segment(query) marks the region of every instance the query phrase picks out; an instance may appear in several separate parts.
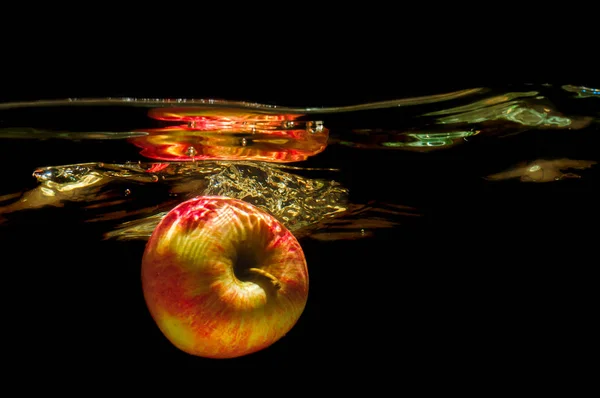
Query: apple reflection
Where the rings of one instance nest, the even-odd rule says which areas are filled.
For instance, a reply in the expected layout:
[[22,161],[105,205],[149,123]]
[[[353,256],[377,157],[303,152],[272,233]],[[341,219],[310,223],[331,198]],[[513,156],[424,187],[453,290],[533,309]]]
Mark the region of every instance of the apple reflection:
[[158,129],[146,130],[147,135],[130,138],[129,141],[141,149],[141,155],[151,159],[163,161],[231,160],[248,160],[285,163],[302,161],[323,151],[327,147],[328,131],[323,128],[318,132],[313,133],[311,129],[267,130],[247,130],[231,131],[225,133],[221,130],[207,130],[190,127],[172,126]]
[[297,120],[304,115],[299,113],[275,114],[271,108],[265,106],[264,112],[260,109],[247,110],[233,107],[221,108],[208,101],[205,107],[171,107],[150,109],[148,114],[150,118],[164,122],[172,122],[177,124],[143,131],[143,136],[132,137],[129,141],[142,149],[141,154],[148,158],[161,161],[180,162],[203,160],[249,160],[281,163],[302,161],[323,151],[327,147],[328,131],[320,121]]
[[233,127],[239,125],[257,124],[263,126],[271,126],[275,127],[284,121],[293,121],[304,115],[299,113],[293,114],[282,114],[262,113],[258,110],[251,111],[247,110],[242,111],[233,107],[228,108],[206,107],[171,107],[169,108],[154,108],[149,110],[148,115],[152,119],[164,121],[196,123],[195,127],[201,129],[208,129]]

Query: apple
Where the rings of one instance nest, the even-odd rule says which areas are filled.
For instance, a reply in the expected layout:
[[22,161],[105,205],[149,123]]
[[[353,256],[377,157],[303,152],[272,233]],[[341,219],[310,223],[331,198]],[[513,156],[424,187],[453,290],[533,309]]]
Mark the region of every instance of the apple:
[[308,296],[308,273],[304,253],[295,236],[270,214],[246,202],[226,197],[206,196],[191,199],[172,209],[161,221],[153,232],[146,246],[142,261],[142,285],[144,297],[151,315],[162,332],[171,343],[186,353],[207,358],[231,358],[246,355],[268,347],[285,335],[297,322],[305,308]]

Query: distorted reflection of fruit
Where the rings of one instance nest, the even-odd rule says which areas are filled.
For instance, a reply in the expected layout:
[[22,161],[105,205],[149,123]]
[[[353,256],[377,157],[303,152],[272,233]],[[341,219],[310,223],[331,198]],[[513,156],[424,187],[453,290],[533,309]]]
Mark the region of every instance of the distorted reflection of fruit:
[[321,152],[327,147],[328,132],[324,128],[318,133],[312,133],[306,130],[283,130],[225,133],[218,131],[208,131],[175,126],[157,129],[144,130],[147,135],[130,138],[129,141],[141,149],[141,155],[154,160],[167,161],[229,160],[249,160],[273,162],[296,162],[304,160]]

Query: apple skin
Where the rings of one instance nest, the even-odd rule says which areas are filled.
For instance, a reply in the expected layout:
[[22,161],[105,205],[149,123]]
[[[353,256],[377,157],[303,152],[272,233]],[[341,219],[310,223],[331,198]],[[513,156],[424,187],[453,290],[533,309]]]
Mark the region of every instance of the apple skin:
[[186,353],[207,358],[231,358],[246,355],[266,348],[281,338],[295,325],[305,308],[308,296],[308,271],[303,251],[295,236],[270,214],[244,201],[225,197],[205,196],[189,200],[172,209],[161,221],[148,241],[142,260],[142,289],[149,311],[160,329],[170,342]]

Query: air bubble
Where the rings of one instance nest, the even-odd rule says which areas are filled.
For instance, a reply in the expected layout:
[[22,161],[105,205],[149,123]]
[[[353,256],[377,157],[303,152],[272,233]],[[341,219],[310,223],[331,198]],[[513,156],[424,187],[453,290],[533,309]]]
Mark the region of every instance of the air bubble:
[[187,148],[186,153],[187,155],[191,157],[196,155],[197,154],[197,150],[192,146],[191,146]]
[[246,138],[242,138],[241,141],[241,146],[246,147],[248,143]]
[[186,151],[186,155],[187,155],[192,158],[192,161],[196,160],[194,159],[198,152],[197,151],[193,146],[189,146]]
[[324,125],[323,127],[323,122],[319,121],[315,121],[317,122],[308,122],[307,125],[307,129],[311,134],[320,133],[323,131]]

